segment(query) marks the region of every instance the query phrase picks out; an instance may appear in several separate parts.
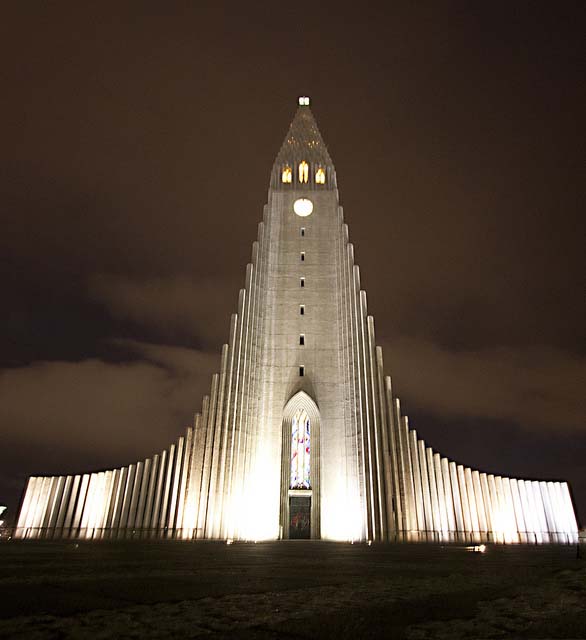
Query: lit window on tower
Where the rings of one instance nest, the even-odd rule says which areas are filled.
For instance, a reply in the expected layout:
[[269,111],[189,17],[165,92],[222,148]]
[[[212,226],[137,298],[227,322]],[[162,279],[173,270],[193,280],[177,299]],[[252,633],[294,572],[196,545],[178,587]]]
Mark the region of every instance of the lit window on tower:
[[308,183],[309,170],[309,166],[307,162],[303,161],[299,164],[298,173],[299,183],[305,184]]
[[285,166],[282,171],[282,182],[285,183],[291,183],[292,181],[292,172],[291,167],[287,166]]
[[304,409],[298,409],[293,418],[292,423],[291,457],[290,478],[290,489],[310,489],[310,421],[309,417]]
[[325,184],[326,180],[326,176],[324,171],[321,167],[317,170],[316,174],[315,179],[316,184]]

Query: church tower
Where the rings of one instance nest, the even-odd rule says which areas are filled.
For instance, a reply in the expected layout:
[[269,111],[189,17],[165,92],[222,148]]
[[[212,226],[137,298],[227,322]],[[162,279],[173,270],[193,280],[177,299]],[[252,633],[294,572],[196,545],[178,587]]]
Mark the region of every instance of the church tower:
[[576,542],[577,524],[568,487],[564,482],[529,481],[486,474],[456,463],[429,448],[409,425],[384,370],[382,349],[376,346],[375,332],[340,202],[334,165],[309,107],[309,99],[303,96],[271,171],[268,199],[230,327],[229,341],[222,349],[220,369],[212,378],[210,391],[188,432],[160,454],[120,469],[69,476],[33,477],[28,481],[18,522],[17,537],[125,537],[216,538],[251,540],[298,538],[385,541],[398,540],[528,542]]

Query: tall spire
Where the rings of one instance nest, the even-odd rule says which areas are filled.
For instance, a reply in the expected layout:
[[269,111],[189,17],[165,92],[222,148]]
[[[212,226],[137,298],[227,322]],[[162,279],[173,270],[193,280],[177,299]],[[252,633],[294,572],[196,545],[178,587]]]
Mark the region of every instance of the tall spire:
[[277,163],[303,161],[321,163],[332,166],[333,164],[309,105],[309,97],[299,97],[299,105],[290,127],[276,159]]
[[330,187],[335,186],[335,173],[334,166],[309,105],[309,97],[303,96],[298,99],[299,105],[274,163],[272,185],[277,188],[282,182],[280,177],[284,168],[290,167],[293,173],[300,163],[305,162],[309,164],[312,174],[321,168],[331,179],[327,181]]

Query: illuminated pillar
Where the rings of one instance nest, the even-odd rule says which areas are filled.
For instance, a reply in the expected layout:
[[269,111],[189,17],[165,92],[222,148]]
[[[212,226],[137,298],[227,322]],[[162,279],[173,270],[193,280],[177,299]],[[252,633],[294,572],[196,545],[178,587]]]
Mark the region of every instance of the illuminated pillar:
[[226,395],[231,385],[233,362],[233,350],[234,338],[236,330],[237,316],[233,314],[231,320],[229,345],[225,345],[222,356],[222,364],[216,397],[211,399],[214,408],[210,407],[210,422],[208,436],[210,440],[210,452],[209,487],[206,491],[207,499],[205,506],[205,520],[202,530],[203,537],[214,537],[214,524],[216,520],[216,509],[220,506],[215,504],[222,483],[226,452],[227,426],[224,426]]
[[81,534],[80,530],[83,512],[86,500],[90,476],[89,474],[83,474],[81,478],[80,488],[75,512],[72,523],[72,536],[77,537]]
[[518,487],[518,483],[516,479],[510,479],[510,485],[515,517],[517,528],[521,542],[528,542],[527,534],[527,527],[524,516]]
[[80,491],[81,477],[80,475],[74,475],[72,483],[72,487],[70,497],[68,503],[67,510],[64,522],[64,526],[63,535],[70,538],[73,534],[72,529],[74,516],[74,512]]
[[[17,522],[17,526],[15,534],[15,538],[26,538],[27,536],[29,524],[29,515],[32,509],[34,509],[34,499],[36,499],[36,491],[37,477],[29,477],[26,487],[24,499]],[[31,505],[33,506],[31,510]]]
[[569,524],[570,530],[572,533],[572,542],[577,543],[578,541],[578,526],[569,490],[568,484],[564,482],[565,483],[561,483],[561,490],[565,506],[567,510]]
[[144,515],[141,527],[146,530],[145,533],[147,537],[150,537],[153,532],[152,521],[152,514],[154,505],[156,485],[158,479],[160,456],[158,453],[153,456],[150,472],[147,496],[144,511]]
[[565,505],[563,503],[559,482],[552,482],[551,485],[550,492],[553,496],[555,507],[556,521],[558,524],[557,528],[562,533],[565,538],[564,542],[570,542],[570,534],[568,521],[566,515]]
[[142,480],[144,464],[141,460],[135,464],[135,472],[129,507],[128,513],[127,526],[131,535],[134,533],[135,522]]
[[469,539],[472,532],[472,522],[470,512],[469,502],[465,478],[464,469],[462,465],[456,465],[458,483],[460,494],[461,505],[464,524],[464,530],[466,534],[466,539]]
[[[204,429],[202,459],[202,472],[199,491],[197,492],[198,498],[197,502],[198,506],[196,530],[196,538],[203,538],[204,536],[207,513],[208,498],[210,487],[211,459],[213,450],[215,409],[218,393],[218,389],[220,377],[217,373],[213,375],[212,380],[211,394],[209,398],[205,397],[202,406],[202,431]],[[228,347],[225,344],[222,351],[221,366],[221,371],[225,373]]]
[[449,536],[448,507],[446,499],[446,491],[444,485],[441,463],[441,458],[439,453],[434,453],[433,458],[433,462],[435,477],[437,492],[439,512],[441,535],[441,540],[449,540]]
[[459,489],[458,472],[455,462],[450,461],[449,464],[450,478],[456,523],[457,534],[456,538],[465,538],[465,525],[463,515],[462,503]]
[[436,535],[433,537],[438,538],[442,528],[438,498],[438,493],[436,481],[433,454],[433,450],[429,447],[425,449],[425,451],[427,458],[427,469],[428,483],[431,500],[431,509],[433,525],[433,530]]
[[[434,529],[433,517],[432,515],[430,491],[429,480],[427,470],[426,449],[424,440],[418,440],[417,445],[418,445],[417,452],[421,477],[421,481],[424,509],[426,526],[425,528],[426,534],[432,534]],[[426,539],[428,539],[429,535],[426,535]]]
[[178,440],[177,444],[174,468],[173,473],[173,479],[170,491],[170,501],[168,520],[167,526],[171,536],[173,536],[175,528],[178,492],[180,480],[184,449],[185,437],[181,436]]
[[369,338],[372,345],[373,365],[374,370],[373,379],[373,395],[375,404],[378,408],[378,430],[379,456],[380,466],[379,471],[381,491],[381,502],[384,508],[383,519],[384,530],[383,535],[383,540],[393,540],[397,527],[397,508],[400,508],[398,478],[396,474],[397,464],[394,442],[391,429],[392,419],[387,410],[386,391],[383,384],[384,368],[382,348],[375,345],[374,318],[369,315]]
[[511,536],[510,525],[507,518],[507,509],[505,499],[503,492],[502,476],[495,476],[494,478],[495,494],[496,502],[498,506],[497,509],[499,525],[499,541],[507,543],[512,541]]
[[154,536],[158,536],[162,530],[160,523],[164,483],[167,471],[168,461],[168,457],[167,450],[163,450],[160,456],[160,461],[158,470],[156,487],[153,502],[151,523],[150,527]]
[[55,527],[56,527],[56,537],[63,537],[64,533],[64,529],[65,519],[70,500],[71,500],[71,494],[73,481],[73,477],[70,475],[66,477],[64,485],[63,493]]
[[34,537],[42,537],[43,532],[42,528],[52,479],[51,477],[43,477],[41,482],[38,500],[36,506],[33,528],[35,532]]
[[[230,329],[228,360],[228,369],[226,373],[224,385],[221,386],[219,395],[215,429],[214,449],[212,459],[212,467],[210,477],[210,489],[208,499],[208,512],[205,533],[206,537],[217,538],[221,536],[221,524],[226,475],[226,465],[229,464],[228,452],[231,445],[230,420],[230,410],[234,381],[234,372],[236,353],[236,346],[239,327],[239,319],[238,314],[232,314]],[[238,310],[242,308],[242,289],[239,294]]]
[[126,479],[126,484],[124,491],[119,527],[119,533],[118,537],[121,538],[127,537],[128,521],[136,473],[136,464],[132,464],[128,466],[128,471]]
[[519,525],[516,518],[510,480],[507,476],[502,478],[503,495],[504,495],[507,512],[507,517],[509,524],[509,529],[511,532],[511,538],[510,542],[520,542],[519,529]]
[[195,538],[197,535],[198,515],[201,492],[201,488],[203,467],[203,456],[205,448],[206,429],[203,414],[197,414],[195,415],[192,447],[193,451],[191,456],[190,469],[188,480],[186,503],[184,515],[184,527],[188,527],[190,532],[189,537]]
[[65,476],[55,476],[53,482],[53,488],[47,510],[47,537],[55,538],[55,528],[61,502],[65,480]]
[[[487,477],[487,473],[480,473],[479,475],[480,487],[485,518],[487,536],[493,531],[492,514],[492,505],[488,483]],[[491,539],[487,537],[487,539]]]
[[110,512],[110,506],[112,499],[112,486],[115,476],[114,470],[109,470],[103,473],[102,501],[101,510],[96,525],[98,529],[96,535],[100,538],[105,538],[108,525],[108,520]]
[[116,469],[112,471],[112,475],[109,493],[110,493],[108,507],[104,522],[104,537],[110,539],[113,537],[115,512],[117,504],[121,475],[121,469]]
[[136,516],[134,524],[134,528],[141,529],[145,528],[144,521],[144,515],[148,491],[151,486],[151,459],[147,458],[144,462],[143,470],[143,474],[136,512]]
[[542,480],[539,484],[539,488],[541,495],[547,524],[547,528],[550,535],[550,537],[553,542],[557,542],[557,539],[555,521],[552,508],[550,503],[549,498],[547,483]]
[[[407,416],[401,416],[401,431],[404,448],[404,458],[406,473],[406,486],[408,491],[409,497],[408,523],[410,532],[416,532],[419,528],[418,524],[419,512],[418,499],[416,495],[415,475],[412,460],[411,450],[410,433]],[[400,415],[400,406],[397,399],[397,410]]]
[[234,460],[229,489],[229,499],[232,516],[228,531],[228,537],[243,538],[244,519],[246,515],[245,496],[244,488],[246,479],[245,474],[247,455],[248,433],[247,425],[248,393],[248,383],[250,376],[250,354],[251,346],[250,342],[253,319],[252,313],[253,297],[251,289],[254,267],[250,262],[246,268],[244,302],[241,323],[240,354],[234,405],[234,428],[235,432],[234,453]]
[[555,538],[555,542],[565,542],[562,523],[560,522],[553,482],[545,482],[546,496],[546,501],[549,506],[551,519],[553,526]]
[[471,527],[472,532],[478,537],[480,529],[476,505],[476,498],[472,478],[471,469],[467,467],[464,470],[464,477],[469,507]]
[[122,511],[126,489],[128,474],[128,467],[122,467],[120,472],[113,518],[113,528],[112,537],[117,537],[120,531]]
[[89,526],[94,504],[94,496],[96,492],[98,477],[96,473],[92,473],[89,477],[86,500],[83,509],[81,517],[79,537],[91,537],[90,527]]
[[551,541],[543,499],[541,492],[540,483],[537,481],[531,481],[533,499],[536,509],[535,513],[537,514],[539,521],[541,534],[544,542],[547,543]]
[[169,449],[168,459],[166,473],[165,482],[162,493],[159,527],[163,533],[164,537],[167,537],[168,507],[170,489],[171,489],[175,459],[175,444],[172,444]]
[[528,492],[527,491],[524,480],[517,480],[517,486],[525,523],[526,533],[527,531],[527,542],[540,542],[537,538],[537,528],[535,524],[535,513],[529,502]]
[[184,523],[184,513],[187,494],[187,487],[188,479],[191,467],[191,458],[193,442],[193,427],[188,427],[186,431],[184,451],[183,462],[179,487],[178,492],[177,521],[176,526],[179,536],[183,538],[188,537],[183,535]]
[[441,465],[442,477],[444,489],[446,509],[446,513],[448,525],[448,530],[450,533],[450,539],[455,539],[457,534],[457,526],[455,516],[454,498],[451,483],[449,465],[449,460],[443,456],[440,461]]
[[475,500],[475,505],[478,521],[479,531],[485,535],[486,535],[488,529],[482,492],[480,480],[480,476],[479,471],[475,470],[471,472],[471,477]]
[[46,497],[47,485],[49,479],[46,477],[37,478],[37,484],[35,488],[35,497],[33,503],[33,507],[31,515],[30,532],[30,537],[36,538],[40,536],[40,524],[42,520],[44,505]]
[[494,474],[488,474],[487,479],[487,483],[489,488],[491,508],[491,518],[493,530],[494,540],[500,543],[504,542],[504,522],[499,492],[497,491],[496,480]]
[[417,434],[415,430],[409,430],[410,444],[410,450],[412,466],[412,470],[415,488],[416,507],[417,519],[417,529],[420,534],[426,531],[426,525],[424,513],[424,508],[423,495],[421,481],[421,475],[418,456]]
[[570,490],[567,482],[562,482],[562,493],[568,514],[568,518],[570,525],[570,529],[572,532],[572,542],[577,543],[578,541],[578,523],[576,519],[576,515],[574,511],[574,506],[572,503],[572,498],[570,495]]

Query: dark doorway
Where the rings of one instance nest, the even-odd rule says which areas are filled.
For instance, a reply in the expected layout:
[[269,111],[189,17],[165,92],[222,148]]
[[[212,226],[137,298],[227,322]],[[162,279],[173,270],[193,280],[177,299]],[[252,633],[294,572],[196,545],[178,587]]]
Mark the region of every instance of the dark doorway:
[[311,527],[311,496],[290,496],[289,511],[290,515],[289,534],[289,539],[310,539]]

